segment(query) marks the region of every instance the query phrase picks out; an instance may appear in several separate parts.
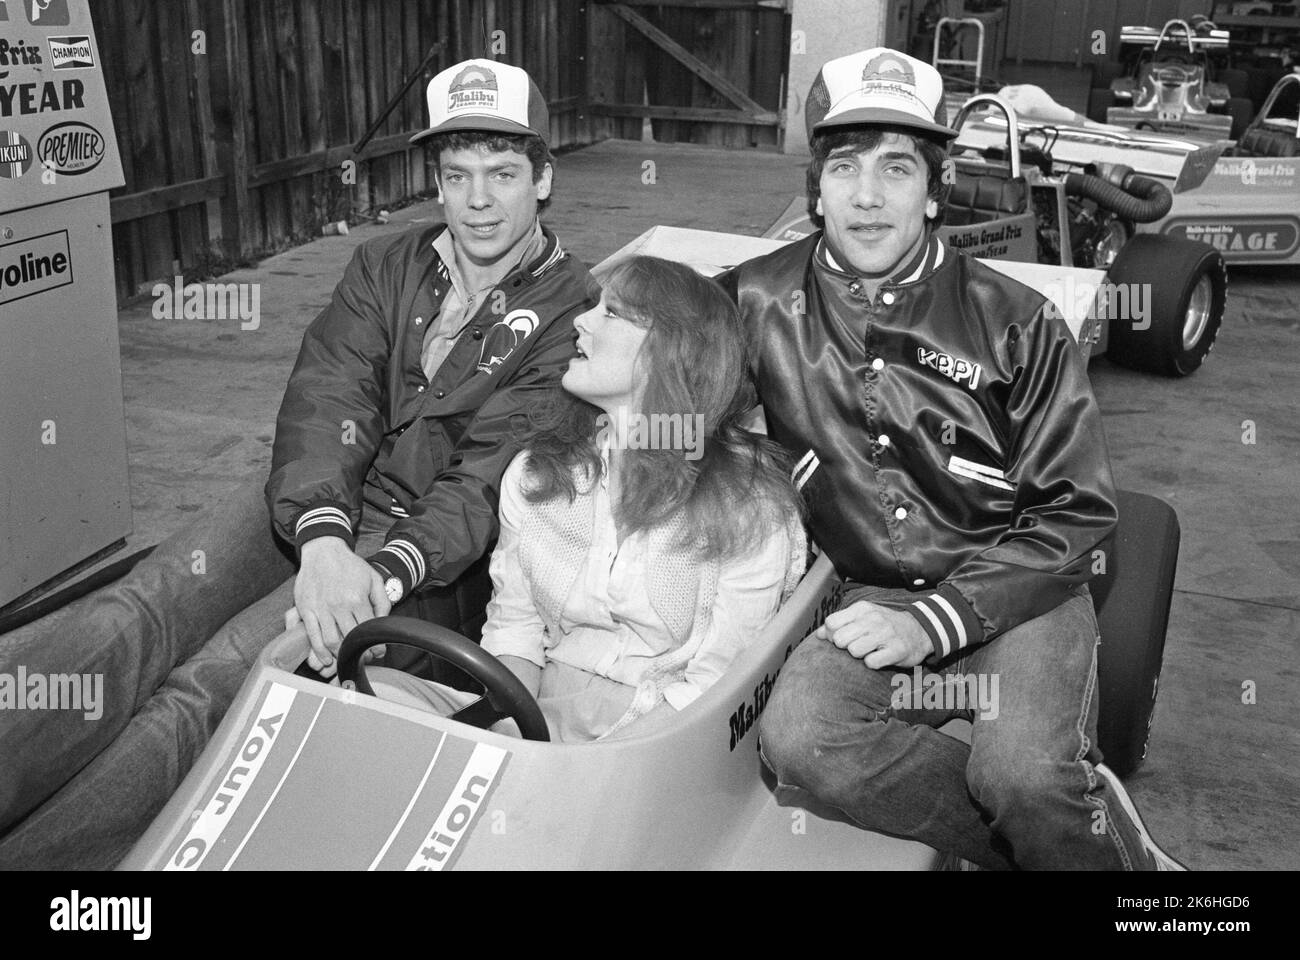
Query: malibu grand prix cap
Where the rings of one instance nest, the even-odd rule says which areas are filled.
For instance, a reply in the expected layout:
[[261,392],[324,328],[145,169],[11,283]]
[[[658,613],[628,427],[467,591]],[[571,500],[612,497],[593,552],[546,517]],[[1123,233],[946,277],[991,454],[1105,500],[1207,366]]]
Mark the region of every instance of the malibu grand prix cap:
[[877,47],[832,60],[823,65],[809,93],[806,106],[807,131],[810,142],[814,133],[831,127],[870,124],[910,127],[943,139],[955,138],[958,132],[946,126],[942,79],[935,67],[890,48]]
[[520,68],[491,60],[475,59],[459,63],[437,74],[429,83],[426,93],[431,127],[411,138],[412,144],[439,133],[461,130],[484,130],[516,135],[536,135],[546,143],[549,139],[549,112],[540,91],[527,72]]

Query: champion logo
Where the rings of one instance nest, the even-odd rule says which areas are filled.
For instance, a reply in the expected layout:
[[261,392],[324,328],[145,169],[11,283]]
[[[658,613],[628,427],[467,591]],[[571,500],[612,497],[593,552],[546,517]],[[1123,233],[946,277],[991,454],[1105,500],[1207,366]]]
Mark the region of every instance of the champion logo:
[[519,309],[511,312],[491,327],[484,339],[477,368],[481,372],[490,374],[510,357],[518,346],[524,342],[537,328],[540,322],[537,314],[531,310]]
[[937,351],[918,347],[917,358],[919,363],[932,368],[959,383],[963,383],[970,389],[975,389],[982,374],[982,368],[980,364]]

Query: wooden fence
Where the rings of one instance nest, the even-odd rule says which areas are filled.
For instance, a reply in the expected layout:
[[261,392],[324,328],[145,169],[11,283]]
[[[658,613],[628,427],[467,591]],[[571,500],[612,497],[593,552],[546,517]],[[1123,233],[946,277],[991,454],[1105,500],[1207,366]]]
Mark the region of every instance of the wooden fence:
[[[111,196],[119,297],[134,296],[160,279],[208,274],[317,235],[324,223],[373,214],[386,205],[434,189],[429,152],[406,142],[427,123],[424,90],[430,74],[462,59],[485,56],[527,68],[549,99],[552,147],[561,148],[609,137],[640,139],[648,117],[656,140],[775,148],[781,143],[790,0],[699,0],[663,4],[643,0],[330,0],[97,0],[91,5],[127,184]],[[435,43],[438,55],[358,156],[352,148]]]
[[644,121],[649,117],[654,139],[735,147],[778,147],[782,141],[784,119],[783,106],[789,51],[791,0],[682,0],[678,2],[591,0],[588,28],[589,84],[588,96],[591,112],[601,119],[595,128],[597,135],[641,140]]
[[[382,206],[433,188],[431,159],[424,147],[410,148],[406,140],[427,124],[424,91],[429,74],[467,57],[486,56],[527,68],[550,100],[553,148],[591,141],[593,135],[584,102],[587,12],[583,0],[97,0],[91,5],[126,177],[125,187],[111,196],[119,296],[130,297],[160,278],[208,272],[319,234],[322,223],[375,213]],[[430,71],[408,92],[359,157],[351,148],[435,43],[442,45]]]

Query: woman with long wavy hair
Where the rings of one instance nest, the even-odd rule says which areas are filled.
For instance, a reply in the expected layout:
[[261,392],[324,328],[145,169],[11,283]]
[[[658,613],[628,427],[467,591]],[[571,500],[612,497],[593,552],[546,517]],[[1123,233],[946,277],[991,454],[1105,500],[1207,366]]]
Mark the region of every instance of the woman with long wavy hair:
[[[753,397],[747,385],[743,330],[736,307],[715,284],[684,265],[652,257],[633,257],[610,271],[600,304],[575,320],[578,351],[551,403],[536,416],[537,433],[506,471],[501,485],[500,536],[490,564],[494,590],[481,645],[504,661],[538,699],[555,740],[578,741],[655,729],[697,698],[771,619],[804,570],[805,545],[796,494],[779,448],[740,425]],[[376,687],[392,698],[452,711],[464,703],[464,695],[387,670],[373,670]]]

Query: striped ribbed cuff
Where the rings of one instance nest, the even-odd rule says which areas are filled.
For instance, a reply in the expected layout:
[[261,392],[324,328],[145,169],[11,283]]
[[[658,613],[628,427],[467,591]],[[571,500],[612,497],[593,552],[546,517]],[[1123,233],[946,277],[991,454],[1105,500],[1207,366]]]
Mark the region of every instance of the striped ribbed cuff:
[[325,536],[335,536],[343,538],[351,549],[355,543],[350,515],[345,504],[334,502],[324,502],[303,512],[295,523],[295,544],[299,551],[308,541]]
[[410,541],[401,538],[388,541],[382,549],[367,558],[369,562],[377,564],[392,572],[403,584],[403,596],[408,595],[424,581],[427,572],[425,560],[420,550]]
[[948,584],[941,584],[936,592],[925,596],[911,604],[906,608],[925,630],[934,650],[935,658],[941,660],[962,649],[982,642],[984,638],[983,628],[973,610],[957,590]]

